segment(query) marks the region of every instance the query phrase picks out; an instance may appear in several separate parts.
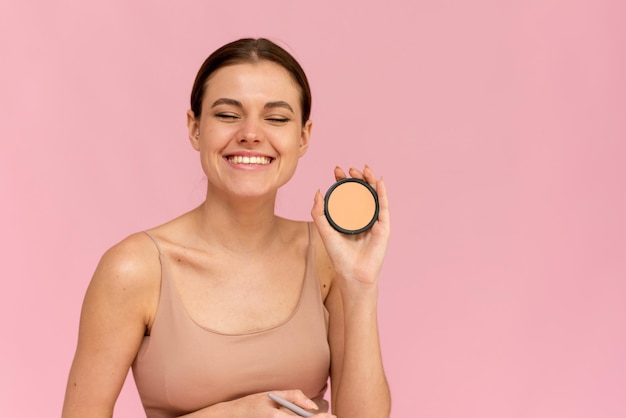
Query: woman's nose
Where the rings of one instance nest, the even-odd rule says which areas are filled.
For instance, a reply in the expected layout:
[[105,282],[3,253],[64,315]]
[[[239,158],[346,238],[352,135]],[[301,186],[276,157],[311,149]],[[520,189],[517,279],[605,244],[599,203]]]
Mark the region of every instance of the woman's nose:
[[239,142],[244,143],[250,142],[251,143],[255,142],[259,142],[259,135],[253,132],[249,132],[242,135],[241,134],[238,140]]
[[261,129],[257,124],[252,121],[247,121],[243,125],[238,135],[238,143],[251,143],[260,142],[262,139],[262,134]]

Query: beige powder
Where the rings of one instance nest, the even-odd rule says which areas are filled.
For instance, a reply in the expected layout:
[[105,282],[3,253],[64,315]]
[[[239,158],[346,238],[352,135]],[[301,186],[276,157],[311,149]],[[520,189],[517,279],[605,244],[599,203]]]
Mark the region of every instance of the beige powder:
[[327,205],[327,212],[337,226],[346,230],[354,231],[359,230],[367,226],[372,220],[376,213],[376,202],[374,197],[369,189],[361,183],[351,181],[340,184],[331,192]]

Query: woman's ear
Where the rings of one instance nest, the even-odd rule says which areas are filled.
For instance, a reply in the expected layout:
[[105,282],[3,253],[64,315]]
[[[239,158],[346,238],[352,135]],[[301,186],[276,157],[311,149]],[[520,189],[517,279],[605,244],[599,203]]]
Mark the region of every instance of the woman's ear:
[[302,157],[308,149],[309,143],[312,127],[312,122],[310,119],[303,125],[300,140],[298,157]]
[[200,137],[199,124],[199,120],[196,119],[194,114],[192,110],[187,110],[187,117],[188,133],[189,139],[192,145],[196,150],[200,150],[199,137]]

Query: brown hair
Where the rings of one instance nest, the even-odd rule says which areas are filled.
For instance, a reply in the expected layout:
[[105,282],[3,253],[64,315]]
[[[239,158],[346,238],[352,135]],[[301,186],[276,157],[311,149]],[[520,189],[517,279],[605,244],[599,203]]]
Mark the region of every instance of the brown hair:
[[285,68],[291,75],[299,87],[302,112],[302,122],[303,126],[309,119],[311,110],[311,93],[307,78],[302,68],[295,58],[284,49],[268,39],[262,38],[255,39],[251,38],[244,38],[229,43],[214,51],[204,62],[200,68],[194,82],[191,94],[191,110],[198,119],[201,115],[203,98],[206,87],[206,83],[212,73],[221,68],[230,65],[241,63],[256,63],[264,60],[273,62]]

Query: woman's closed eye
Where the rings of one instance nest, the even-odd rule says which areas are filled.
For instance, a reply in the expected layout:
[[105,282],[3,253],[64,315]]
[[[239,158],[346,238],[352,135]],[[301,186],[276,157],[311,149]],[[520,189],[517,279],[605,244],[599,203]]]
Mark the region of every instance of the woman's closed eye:
[[241,118],[236,114],[228,113],[221,113],[221,112],[215,114],[215,117],[221,120],[228,121],[235,121]]
[[273,124],[284,124],[290,121],[292,119],[282,116],[268,116],[270,117],[266,117],[265,120]]

